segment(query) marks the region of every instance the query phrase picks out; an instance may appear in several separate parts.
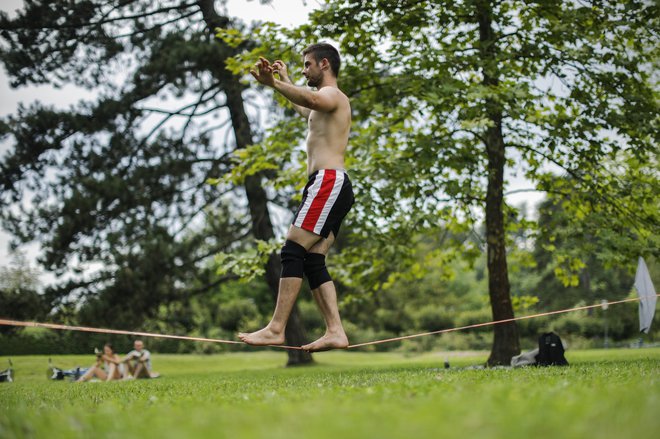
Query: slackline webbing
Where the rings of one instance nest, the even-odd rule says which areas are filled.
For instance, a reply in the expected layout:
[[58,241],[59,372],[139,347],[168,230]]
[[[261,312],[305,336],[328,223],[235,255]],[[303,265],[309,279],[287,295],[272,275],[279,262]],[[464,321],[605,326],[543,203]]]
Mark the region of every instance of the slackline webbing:
[[[239,341],[200,337],[153,333],[146,332],[76,326],[49,323],[20,321],[5,319],[0,319],[0,325],[26,327],[38,327],[50,329],[111,334],[158,338],[162,338],[228,344],[247,344]],[[507,323],[523,320],[601,307],[603,304],[595,304],[541,313],[518,317],[463,326],[385,339],[349,345],[346,349],[352,349],[365,346],[385,343],[433,335],[459,331],[475,328]],[[647,297],[659,297],[660,293],[653,296],[647,296],[631,298],[607,302],[607,305],[612,305],[640,300]],[[272,347],[284,349],[303,350],[301,346],[268,345],[264,347]]]

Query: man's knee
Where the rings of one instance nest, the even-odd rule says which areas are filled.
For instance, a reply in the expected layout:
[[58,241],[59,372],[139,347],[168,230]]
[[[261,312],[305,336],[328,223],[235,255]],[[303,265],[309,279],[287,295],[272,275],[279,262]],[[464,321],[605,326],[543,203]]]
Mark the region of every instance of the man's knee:
[[304,262],[307,251],[303,246],[291,240],[287,240],[281,250],[281,257],[282,269],[281,276],[282,278],[293,277],[302,278],[304,271]]
[[324,283],[332,280],[327,270],[325,263],[325,255],[317,253],[311,253],[311,252],[306,255],[304,262],[304,273],[308,280],[310,288],[313,290],[319,287]]

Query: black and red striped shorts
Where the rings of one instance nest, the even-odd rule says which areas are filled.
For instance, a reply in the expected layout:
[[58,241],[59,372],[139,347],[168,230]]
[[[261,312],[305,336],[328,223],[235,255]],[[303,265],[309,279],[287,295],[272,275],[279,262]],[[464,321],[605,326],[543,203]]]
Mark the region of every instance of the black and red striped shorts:
[[347,173],[343,170],[323,169],[311,174],[303,192],[302,202],[294,217],[293,225],[321,236],[327,239],[331,231],[337,237],[342,221],[349,211],[354,203],[354,195],[351,183]]

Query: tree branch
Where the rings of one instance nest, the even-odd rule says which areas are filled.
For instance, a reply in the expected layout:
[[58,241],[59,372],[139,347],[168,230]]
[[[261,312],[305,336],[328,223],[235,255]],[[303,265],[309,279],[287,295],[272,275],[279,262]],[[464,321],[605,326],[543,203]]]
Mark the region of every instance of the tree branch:
[[1,28],[4,30],[13,30],[17,31],[24,30],[41,30],[39,29],[55,30],[77,28],[102,25],[104,24],[147,17],[174,10],[184,10],[198,5],[195,1],[191,3],[158,9],[153,11],[147,12],[140,14],[126,16],[107,19],[101,19],[97,21],[88,23],[80,23],[45,26],[9,26]]
[[[191,112],[188,116],[188,118],[182,130],[181,139],[183,139],[190,124],[193,117],[200,116],[195,114],[199,106],[204,102],[204,103],[214,99],[221,91],[220,89],[215,92],[211,97],[205,100],[204,96],[219,85],[219,83],[215,83],[201,93],[199,98],[197,102],[195,103]],[[211,109],[210,111],[214,111],[215,108],[220,108],[220,106]],[[208,113],[203,113],[199,115],[207,114]]]
[[192,16],[201,12],[200,10],[195,10],[186,14],[180,15],[177,17],[162,23],[157,24],[149,28],[140,30],[130,33],[117,35],[112,37],[114,39],[129,38],[133,36],[143,34],[165,26],[175,22]]

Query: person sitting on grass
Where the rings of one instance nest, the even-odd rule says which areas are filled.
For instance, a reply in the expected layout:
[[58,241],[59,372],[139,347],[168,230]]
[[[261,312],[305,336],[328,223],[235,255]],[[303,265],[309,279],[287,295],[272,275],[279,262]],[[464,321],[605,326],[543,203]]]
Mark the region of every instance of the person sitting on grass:
[[158,374],[151,372],[151,363],[150,352],[144,348],[144,344],[142,340],[134,340],[134,350],[128,353],[122,361],[126,363],[128,370],[125,379],[139,378],[155,378]]
[[86,373],[77,380],[77,382],[82,382],[87,381],[94,377],[104,381],[118,380],[123,377],[123,369],[120,358],[115,352],[111,344],[106,342],[102,352],[95,350],[97,359],[95,364],[90,367]]

